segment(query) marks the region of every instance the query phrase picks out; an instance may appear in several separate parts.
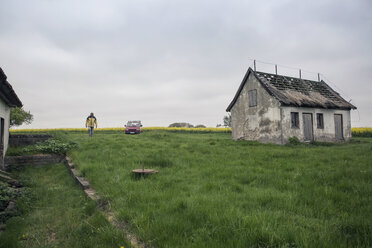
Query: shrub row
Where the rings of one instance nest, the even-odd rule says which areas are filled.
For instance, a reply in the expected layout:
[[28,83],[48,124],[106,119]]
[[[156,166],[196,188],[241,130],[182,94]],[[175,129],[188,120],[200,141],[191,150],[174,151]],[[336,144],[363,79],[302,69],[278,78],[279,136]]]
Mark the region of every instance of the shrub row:
[[355,137],[372,137],[372,128],[368,127],[370,128],[353,128],[351,129],[352,133],[352,136]]

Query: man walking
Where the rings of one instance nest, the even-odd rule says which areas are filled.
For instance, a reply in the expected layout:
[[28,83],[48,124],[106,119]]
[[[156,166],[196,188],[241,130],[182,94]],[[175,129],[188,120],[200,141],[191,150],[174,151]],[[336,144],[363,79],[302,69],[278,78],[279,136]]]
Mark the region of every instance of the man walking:
[[88,128],[89,136],[90,137],[94,136],[93,135],[94,125],[97,129],[97,122],[96,118],[93,113],[89,113],[91,114],[87,117],[86,122],[86,127]]

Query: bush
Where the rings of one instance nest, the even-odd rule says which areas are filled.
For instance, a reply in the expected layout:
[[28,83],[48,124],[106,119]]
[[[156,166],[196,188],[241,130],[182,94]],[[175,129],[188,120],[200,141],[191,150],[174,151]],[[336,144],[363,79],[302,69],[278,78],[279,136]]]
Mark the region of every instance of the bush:
[[42,142],[40,142],[32,146],[24,148],[25,153],[45,153],[60,154],[64,154],[68,151],[72,149],[76,149],[77,148],[77,144],[73,142],[64,142],[59,140],[53,139],[49,139],[49,140]]
[[183,122],[179,122],[181,123],[173,123],[168,126],[171,127],[183,127],[190,128],[194,127],[192,124]]
[[291,137],[289,137],[288,140],[288,144],[293,145],[297,145],[301,144],[300,140],[295,136]]
[[371,128],[365,127],[367,128],[352,128],[351,130],[353,138],[354,137],[372,137],[372,128]]
[[15,198],[16,197],[16,193],[15,190],[10,187],[8,187],[7,183],[1,182],[0,180],[0,211],[3,211],[8,205],[9,201]]
[[196,124],[195,128],[206,128],[206,126],[201,124],[197,125]]

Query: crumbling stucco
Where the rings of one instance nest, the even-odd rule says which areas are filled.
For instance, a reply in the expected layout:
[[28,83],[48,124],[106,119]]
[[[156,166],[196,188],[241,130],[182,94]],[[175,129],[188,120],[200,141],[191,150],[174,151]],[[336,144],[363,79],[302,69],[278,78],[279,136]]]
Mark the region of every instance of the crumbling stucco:
[[[305,139],[304,134],[303,113],[311,114],[312,118],[312,128],[313,140],[318,141],[337,141],[335,134],[335,114],[342,115],[342,133],[344,140],[350,140],[351,136],[350,110],[304,107],[287,106],[278,100],[267,91],[252,73],[248,77],[235,102],[231,108],[232,126],[232,135],[233,139],[255,140],[266,143],[271,143],[284,144],[288,142],[288,138],[295,136],[304,142]],[[290,89],[281,91],[281,94],[292,102],[300,104],[304,99],[308,102],[313,101],[330,104],[324,96],[317,92],[311,92],[308,96]],[[257,106],[249,107],[248,91],[257,89]],[[297,112],[299,115],[299,127],[292,127],[291,120],[291,112]],[[324,126],[318,129],[316,114],[323,113]]]
[[[272,142],[276,143],[281,142],[280,117],[280,106],[279,102],[268,94],[255,77],[252,75],[246,80],[248,80],[235,104],[231,110],[232,122],[232,135],[234,139],[257,140],[263,142]],[[248,91],[257,89],[257,106],[249,107]]]

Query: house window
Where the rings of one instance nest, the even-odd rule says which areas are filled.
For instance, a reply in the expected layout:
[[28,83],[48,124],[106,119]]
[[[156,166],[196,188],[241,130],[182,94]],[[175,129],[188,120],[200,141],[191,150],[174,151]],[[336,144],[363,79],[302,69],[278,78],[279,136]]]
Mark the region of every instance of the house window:
[[324,127],[324,120],[323,115],[322,113],[318,113],[316,114],[317,122],[317,128],[319,129],[323,129]]
[[257,106],[257,90],[255,89],[256,90],[252,90],[248,91],[248,97],[249,103],[249,107],[252,107]]
[[299,113],[297,112],[291,112],[291,127],[294,128],[299,128]]

